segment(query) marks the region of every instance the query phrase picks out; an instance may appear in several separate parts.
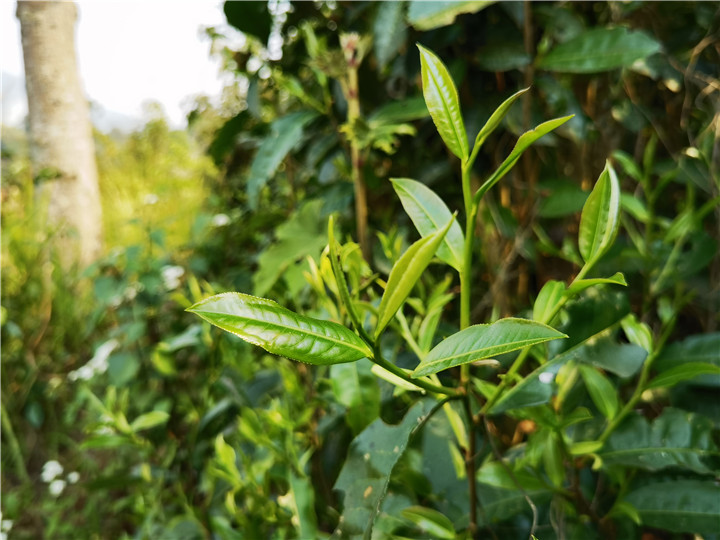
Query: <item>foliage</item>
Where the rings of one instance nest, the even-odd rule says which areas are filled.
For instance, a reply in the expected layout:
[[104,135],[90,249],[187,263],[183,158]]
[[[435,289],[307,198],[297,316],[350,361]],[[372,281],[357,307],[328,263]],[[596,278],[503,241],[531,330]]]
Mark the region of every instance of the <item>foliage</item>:
[[[718,529],[718,355],[718,177],[716,153],[717,7],[711,3],[520,3],[519,2],[226,3],[226,17],[247,36],[241,50],[224,49],[221,29],[207,30],[235,81],[218,109],[200,98],[190,116],[189,135],[170,131],[158,117],[125,141],[97,134],[106,200],[139,202],[165,185],[169,196],[132,214],[138,221],[128,229],[120,215],[109,213],[112,250],[82,275],[58,273],[52,263],[52,231],[44,231],[30,186],[52,171],[34,172],[3,131],[2,518],[14,520],[10,537],[217,538],[556,538],[713,537]],[[197,319],[187,308],[261,346],[254,347]]]

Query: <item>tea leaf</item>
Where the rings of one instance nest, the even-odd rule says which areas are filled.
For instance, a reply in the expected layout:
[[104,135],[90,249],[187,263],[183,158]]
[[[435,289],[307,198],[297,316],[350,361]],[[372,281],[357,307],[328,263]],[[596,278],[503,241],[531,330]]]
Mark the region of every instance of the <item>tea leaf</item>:
[[528,346],[568,336],[546,325],[529,320],[513,318],[506,318],[491,324],[471,326],[449,337],[432,349],[412,374],[413,378],[429,375],[458,365],[489,358],[493,356],[513,351]]
[[701,375],[716,375],[720,374],[720,366],[708,363],[696,362],[688,362],[670,369],[658,375],[647,385],[646,389],[650,389],[674,386],[678,383],[684,381],[689,380]]
[[606,161],[606,166],[595,185],[584,206],[581,217],[579,237],[578,241],[580,253],[586,262],[592,264],[605,254],[614,241],[619,228],[620,190],[618,179],[610,163]]
[[646,484],[627,495],[624,500],[637,509],[644,525],[664,529],[669,531],[713,535],[720,529],[720,506],[718,502],[720,495],[720,489],[714,480],[678,480]]
[[453,81],[447,69],[440,59],[432,52],[418,44],[420,52],[422,83],[423,93],[427,107],[439,133],[448,148],[461,160],[466,160],[469,154],[467,137],[461,112],[457,90]]
[[565,291],[565,287],[564,283],[550,279],[542,288],[538,294],[533,307],[533,320],[546,324],[550,322],[550,317],[556,306],[561,301]]
[[713,441],[713,422],[709,418],[668,407],[651,423],[641,415],[635,414],[624,420],[608,439],[599,454],[605,466],[619,465],[653,471],[671,468],[683,468],[699,474],[714,474],[711,461],[720,456],[717,447]]
[[587,365],[578,365],[583,380],[593,402],[601,413],[608,419],[612,420],[617,413],[619,405],[618,395],[616,390],[608,379],[596,369]]
[[475,13],[494,3],[497,0],[475,0],[453,1],[439,1],[413,0],[410,4],[408,12],[408,22],[418,30],[428,30],[452,24],[456,17],[461,14],[468,13]]
[[568,287],[568,294],[574,295],[589,287],[599,284],[615,284],[624,286],[628,286],[624,276],[621,272],[617,272],[612,276],[608,278],[601,278],[583,279],[575,281]]
[[169,413],[162,411],[152,411],[141,415],[132,422],[130,426],[133,432],[139,431],[152,428],[167,422],[169,418]]
[[457,538],[455,530],[452,521],[443,514],[435,510],[420,506],[411,506],[402,511],[403,516],[434,538],[451,540]]
[[[391,180],[405,210],[413,222],[421,236],[426,237],[438,231],[452,218],[452,214],[440,197],[433,191],[421,183],[414,180],[396,178]],[[454,219],[451,227],[437,250],[437,256],[442,260],[460,272],[462,267],[464,239],[462,231],[458,223]]]
[[630,31],[625,28],[618,27],[614,28],[596,28],[588,30],[573,39],[558,45],[537,62],[536,66],[541,69],[573,73],[594,73],[622,67],[628,67],[637,60],[646,58],[660,50],[660,45],[656,40],[640,31]]
[[317,365],[326,365],[353,361],[372,356],[372,351],[357,335],[347,328],[334,322],[319,320],[297,314],[281,306],[273,301],[240,293],[224,293],[203,300],[187,309],[214,325],[272,353],[295,360]]
[[376,340],[411,292],[415,284],[432,259],[446,234],[455,220],[453,215],[443,229],[419,240],[409,247],[392,268],[378,311],[378,320],[375,335]]
[[490,134],[496,129],[508,112],[510,108],[518,98],[527,92],[530,88],[526,88],[517,92],[504,101],[492,114],[478,134],[474,143],[473,152],[474,154],[480,148]]
[[383,70],[390,60],[396,55],[398,51],[405,43],[407,31],[407,26],[404,20],[405,2],[379,2],[377,13],[374,19],[373,30],[374,37],[373,42],[375,53],[380,69]]

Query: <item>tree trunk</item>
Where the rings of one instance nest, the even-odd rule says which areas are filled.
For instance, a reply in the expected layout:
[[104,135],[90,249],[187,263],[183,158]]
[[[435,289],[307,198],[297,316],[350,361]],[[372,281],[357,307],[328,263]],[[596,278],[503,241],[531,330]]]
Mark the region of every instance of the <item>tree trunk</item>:
[[17,16],[20,21],[28,101],[31,154],[36,178],[45,178],[38,186],[37,192],[48,204],[48,223],[59,228],[58,245],[62,263],[66,268],[76,262],[85,265],[93,261],[100,253],[102,242],[102,215],[94,144],[89,114],[89,107],[81,85],[76,62],[75,43],[76,4],[68,2],[17,1]]

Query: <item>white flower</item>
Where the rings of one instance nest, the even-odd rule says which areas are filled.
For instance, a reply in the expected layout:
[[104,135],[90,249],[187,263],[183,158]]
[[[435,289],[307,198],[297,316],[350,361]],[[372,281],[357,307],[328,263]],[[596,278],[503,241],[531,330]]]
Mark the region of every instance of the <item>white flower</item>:
[[222,227],[227,225],[231,222],[229,216],[223,213],[213,215],[212,222],[213,227]]
[[41,475],[42,482],[48,483],[52,481],[57,477],[63,473],[63,467],[58,461],[54,460],[50,460],[44,464]]
[[108,368],[108,359],[110,355],[120,344],[117,339],[110,339],[102,344],[97,348],[93,357],[86,365],[92,369],[94,373],[104,373]]
[[183,268],[179,266],[172,266],[168,265],[163,267],[161,271],[162,278],[166,289],[169,290],[174,290],[180,286],[180,279],[184,274],[185,272]]
[[159,198],[156,194],[150,193],[151,194],[146,194],[144,198],[144,204],[147,205],[153,205],[158,203],[159,202]]
[[13,525],[13,520],[5,519],[3,519],[0,523],[0,531],[2,531],[2,533],[6,533],[10,531],[12,529]]
[[78,482],[80,477],[79,473],[76,471],[72,471],[74,472],[70,472],[67,476],[67,480],[70,484],[74,484]]
[[551,372],[546,371],[546,372],[541,373],[538,377],[538,378],[541,383],[548,384],[552,383],[555,377],[555,375]]
[[48,487],[50,494],[56,497],[60,495],[66,486],[65,480],[60,479],[56,479],[51,482]]

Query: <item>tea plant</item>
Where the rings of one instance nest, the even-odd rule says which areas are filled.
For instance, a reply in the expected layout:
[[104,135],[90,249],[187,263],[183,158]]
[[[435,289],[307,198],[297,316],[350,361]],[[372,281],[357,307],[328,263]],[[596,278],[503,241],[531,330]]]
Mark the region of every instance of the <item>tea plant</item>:
[[[328,225],[328,250],[309,275],[315,290],[328,296],[320,301],[335,320],[324,320],[293,312],[273,301],[240,293],[218,294],[187,308],[201,318],[271,353],[316,366],[330,366],[332,381],[354,392],[353,397],[335,394],[355,415],[355,436],[334,487],[345,496],[333,538],[383,537],[420,531],[438,538],[477,537],[483,529],[495,535],[497,523],[521,517],[523,504],[531,510],[531,519],[514,522],[514,528],[532,536],[540,531],[570,537],[629,537],[641,522],[676,531],[713,532],[718,522],[711,460],[719,456],[705,419],[669,407],[650,422],[635,411],[644,395],[703,374],[717,374],[720,368],[706,361],[682,363],[654,376],[653,367],[672,329],[672,315],[657,336],[631,314],[626,297],[612,288],[627,285],[621,272],[599,278],[590,274],[614,243],[621,223],[621,191],[617,175],[608,161],[582,209],[577,245],[581,266],[571,282],[548,280],[536,297],[530,318],[509,317],[483,324],[472,324],[471,313],[477,216],[483,196],[511,170],[528,147],[569,120],[570,116],[552,119],[521,135],[510,154],[476,190],[471,184],[471,171],[481,146],[527,88],[511,96],[496,109],[469,145],[456,88],[444,64],[429,50],[419,45],[424,101],[446,148],[460,160],[464,229],[437,193],[413,179],[392,178],[393,187],[421,237],[396,259],[386,280],[361,274],[361,264],[349,264],[358,246],[336,242],[332,217]],[[288,475],[297,531],[303,537],[320,537],[304,458],[298,457],[297,468]],[[459,283],[459,328],[446,336],[439,323],[451,298],[446,281],[426,289],[429,264],[437,260],[457,272]],[[393,385],[408,409],[398,424],[390,425],[362,407],[372,407],[375,382],[368,379],[369,371]],[[235,451],[218,435],[215,446],[219,466],[230,483],[239,475]],[[394,474],[410,481],[424,474],[427,483],[414,498],[390,487]],[[655,471],[667,468],[680,469],[679,477],[633,480],[636,469]],[[418,358],[412,370],[399,366],[397,349],[411,350]],[[670,425],[684,424],[689,433],[666,435]],[[345,381],[337,365],[357,365]],[[628,397],[621,388],[638,374]],[[507,422],[515,428],[511,438],[503,437]],[[465,494],[460,494],[457,482],[467,483]],[[629,343],[617,340],[621,330]],[[440,439],[453,435],[450,445]],[[410,307],[417,315],[408,319]]]

